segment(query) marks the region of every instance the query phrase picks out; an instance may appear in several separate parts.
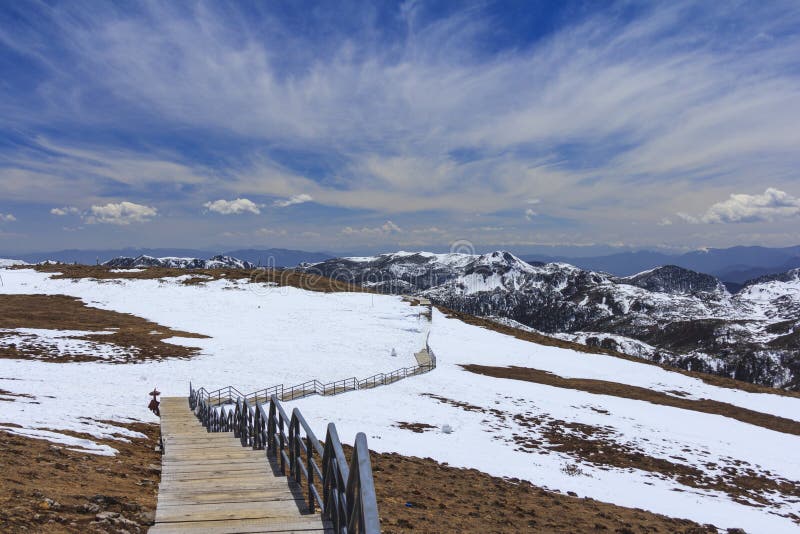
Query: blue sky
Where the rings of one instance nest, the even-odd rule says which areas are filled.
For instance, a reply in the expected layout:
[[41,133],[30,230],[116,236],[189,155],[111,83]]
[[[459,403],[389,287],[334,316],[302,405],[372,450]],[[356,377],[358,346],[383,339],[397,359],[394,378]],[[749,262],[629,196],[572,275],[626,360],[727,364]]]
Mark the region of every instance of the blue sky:
[[542,246],[645,248],[669,250],[742,244],[789,245],[800,243],[800,9],[796,2],[318,2],[5,2],[0,7],[0,251],[111,247],[279,247],[339,251],[446,248],[463,239],[481,248],[531,249]]

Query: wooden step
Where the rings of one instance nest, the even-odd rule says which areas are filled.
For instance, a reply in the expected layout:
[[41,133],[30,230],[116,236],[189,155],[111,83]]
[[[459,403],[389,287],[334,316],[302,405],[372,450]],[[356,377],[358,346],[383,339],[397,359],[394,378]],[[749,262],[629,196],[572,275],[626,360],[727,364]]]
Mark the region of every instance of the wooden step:
[[315,514],[308,514],[307,504],[298,490],[289,487],[293,483],[288,477],[275,475],[264,451],[241,446],[240,440],[234,437],[232,432],[208,433],[189,408],[187,400],[182,398],[163,398],[161,405],[161,430],[164,448],[155,524],[149,531],[154,534],[203,533],[211,534],[301,532],[329,532],[332,526]]

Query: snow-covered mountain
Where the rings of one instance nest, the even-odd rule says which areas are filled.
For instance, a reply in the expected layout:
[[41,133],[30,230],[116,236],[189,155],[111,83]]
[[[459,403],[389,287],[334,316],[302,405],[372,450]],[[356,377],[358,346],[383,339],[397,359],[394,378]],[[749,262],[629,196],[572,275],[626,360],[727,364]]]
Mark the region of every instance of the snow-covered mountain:
[[443,306],[475,315],[493,317],[552,335],[635,355],[687,369],[714,373],[760,384],[800,389],[800,269],[751,281],[733,295],[717,278],[675,266],[665,266],[626,277],[584,270],[565,263],[528,263],[505,251],[480,255],[403,252],[367,257],[338,258],[300,268],[388,293],[406,293],[422,295]]
[[27,265],[27,263],[23,261],[15,259],[8,259],[0,258],[0,268],[7,267],[16,266]]
[[225,268],[244,269],[252,269],[256,266],[247,261],[228,256],[218,255],[208,259],[173,257],[162,257],[158,258],[150,256],[143,255],[136,257],[121,257],[113,258],[102,265],[117,268],[165,267],[170,268],[205,269]]

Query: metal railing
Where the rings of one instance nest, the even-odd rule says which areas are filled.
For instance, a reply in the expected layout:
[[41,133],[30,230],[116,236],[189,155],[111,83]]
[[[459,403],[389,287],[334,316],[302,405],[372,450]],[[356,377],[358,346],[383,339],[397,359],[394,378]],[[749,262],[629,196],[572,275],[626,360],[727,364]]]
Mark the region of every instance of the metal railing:
[[277,394],[272,394],[266,403],[251,403],[244,395],[223,404],[213,404],[223,396],[213,397],[203,389],[195,390],[190,383],[189,406],[209,432],[232,431],[244,446],[259,450],[266,449],[268,458],[275,462],[283,475],[287,475],[300,487],[305,489],[305,498],[311,514],[319,509],[323,518],[332,522],[336,533],[380,534],[380,526],[373,477],[365,433],[357,433],[350,463],[347,462],[334,424],[329,422],[323,447],[297,407],[292,412],[291,417],[287,415]]
[[378,386],[391,384],[405,378],[429,372],[436,368],[437,359],[426,338],[425,348],[430,358],[430,363],[414,366],[401,368],[385,373],[379,373],[363,379],[351,377],[326,383],[314,379],[292,386],[287,386],[280,384],[258,390],[248,394],[244,394],[234,387],[228,386],[210,392],[201,387],[196,394],[206,399],[211,404],[216,406],[235,403],[237,399],[245,399],[252,405],[256,405],[262,402],[267,402],[274,396],[283,401],[290,401],[314,395],[328,396],[361,389],[370,389]]

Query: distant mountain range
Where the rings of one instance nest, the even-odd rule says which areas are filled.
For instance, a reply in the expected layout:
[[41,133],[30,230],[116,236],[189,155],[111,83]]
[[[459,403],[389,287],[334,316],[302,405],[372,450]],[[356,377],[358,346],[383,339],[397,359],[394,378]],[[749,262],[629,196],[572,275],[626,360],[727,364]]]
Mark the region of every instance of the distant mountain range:
[[[800,267],[800,246],[773,248],[753,246],[740,246],[724,249],[706,249],[678,255],[672,255],[651,251],[628,252],[588,257],[580,257],[533,254],[519,255],[523,260],[535,263],[567,263],[590,271],[604,272],[618,276],[628,276],[664,265],[674,265],[695,271],[712,275],[723,281],[730,290],[735,292],[748,280],[771,274],[776,274]],[[316,263],[337,257],[337,255],[329,252],[314,252],[276,248],[215,251],[196,249],[166,248],[126,248],[122,249],[66,250],[48,252],[21,254],[0,253],[0,257],[19,259],[31,263],[49,260],[71,263],[90,264],[102,263],[117,257],[129,257],[148,256],[157,258],[170,257],[208,259],[218,255],[232,257],[259,266],[290,267],[304,263]]]
[[188,257],[155,257],[142,255],[134,258],[122,256],[107,261],[103,265],[114,268],[123,269],[158,267],[189,269],[222,269],[226,268],[239,269],[253,269],[256,267],[253,263],[228,256],[220,255],[215,256],[209,259],[201,259]]
[[521,258],[527,261],[544,263],[563,262],[588,270],[613,274],[619,276],[629,276],[642,271],[665,265],[674,265],[695,271],[713,275],[724,282],[732,283],[734,291],[737,285],[761,276],[779,273],[800,267],[800,246],[780,248],[772,248],[753,246],[741,246],[724,249],[708,249],[689,252],[681,255],[670,255],[651,251],[629,252],[601,256],[577,258],[573,257],[534,255],[525,255]]
[[193,249],[167,248],[126,248],[124,249],[66,250],[49,252],[22,254],[0,254],[1,257],[18,259],[30,263],[36,263],[49,260],[67,263],[75,263],[91,265],[122,257],[129,258],[137,258],[141,256],[146,256],[154,258],[188,258],[201,260],[208,259],[218,256],[225,256],[248,262],[258,266],[291,267],[304,262],[319,262],[336,256],[325,252],[312,252],[274,248],[266,249],[244,249],[228,251],[222,253]]
[[402,252],[366,257],[338,258],[296,268],[309,273],[317,273],[386,293],[422,295],[445,307],[473,315],[488,317],[512,326],[601,347],[690,370],[707,372],[770,386],[800,389],[800,269],[754,279],[733,293],[715,277],[674,265],[661,266],[627,277],[577,268],[565,263],[528,263],[507,252],[500,251],[481,255]]

